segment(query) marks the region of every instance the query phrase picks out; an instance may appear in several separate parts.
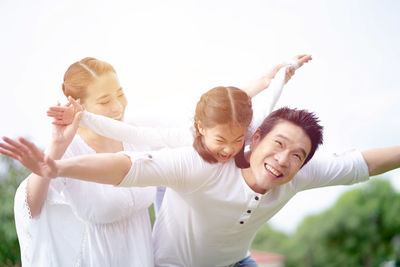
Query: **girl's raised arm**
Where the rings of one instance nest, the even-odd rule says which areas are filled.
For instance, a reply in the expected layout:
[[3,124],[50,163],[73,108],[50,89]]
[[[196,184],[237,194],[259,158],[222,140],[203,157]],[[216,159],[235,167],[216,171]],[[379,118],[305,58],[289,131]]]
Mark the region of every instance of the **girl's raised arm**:
[[[244,89],[252,98],[253,110],[253,118],[246,139],[247,143],[253,134],[262,123],[265,118],[271,113],[280,97],[284,86],[291,78],[294,74],[296,69],[300,68],[303,64],[308,62],[312,59],[311,55],[297,55],[290,61],[279,64],[274,67],[267,73],[258,79],[254,81]],[[268,88],[270,90],[264,90]]]
[[[139,127],[127,124],[104,116],[98,115],[85,111],[83,111],[82,118],[80,122],[80,126],[88,127],[97,133],[108,138],[134,144],[147,145],[149,150],[159,149],[164,147],[173,148],[191,145],[193,141],[193,137],[189,129],[181,128],[163,128]],[[73,117],[75,113],[84,109],[79,103],[70,97],[70,102],[72,105],[64,107],[50,107],[47,115],[56,119],[53,123],[63,125],[71,123]]]

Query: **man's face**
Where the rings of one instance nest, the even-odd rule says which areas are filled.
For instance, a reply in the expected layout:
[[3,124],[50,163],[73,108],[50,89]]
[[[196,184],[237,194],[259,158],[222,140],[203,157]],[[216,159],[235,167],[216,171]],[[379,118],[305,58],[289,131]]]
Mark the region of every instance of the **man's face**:
[[279,123],[260,141],[259,131],[254,134],[251,146],[250,166],[250,175],[246,178],[246,182],[256,191],[260,193],[264,193],[271,189],[286,183],[290,181],[300,169],[311,150],[311,141],[307,134],[299,127],[290,122],[283,121]]

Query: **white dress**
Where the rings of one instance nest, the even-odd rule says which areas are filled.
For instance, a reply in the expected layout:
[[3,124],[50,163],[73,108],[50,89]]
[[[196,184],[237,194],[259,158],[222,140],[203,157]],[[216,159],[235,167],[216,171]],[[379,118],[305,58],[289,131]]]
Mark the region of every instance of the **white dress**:
[[[21,259],[23,267],[36,266],[46,267],[48,266],[154,266],[153,253],[151,237],[151,226],[148,213],[148,208],[154,200],[155,188],[132,188],[128,189],[71,179],[59,178],[51,181],[46,199],[40,215],[32,219],[26,200],[26,192],[27,178],[22,182],[16,192],[14,208],[16,227],[21,250]],[[77,134],[66,152],[64,158],[96,153]],[[150,146],[137,144],[138,145],[124,144],[124,151],[143,151],[151,148]]]

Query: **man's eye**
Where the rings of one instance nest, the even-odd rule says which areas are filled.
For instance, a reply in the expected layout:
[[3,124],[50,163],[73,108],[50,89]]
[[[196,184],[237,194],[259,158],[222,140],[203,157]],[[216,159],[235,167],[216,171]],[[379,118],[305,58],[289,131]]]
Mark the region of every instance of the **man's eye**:
[[302,159],[302,157],[298,154],[294,154],[294,155],[297,159],[301,161]]
[[111,101],[104,101],[106,102],[102,102],[99,104],[103,105],[107,104]]

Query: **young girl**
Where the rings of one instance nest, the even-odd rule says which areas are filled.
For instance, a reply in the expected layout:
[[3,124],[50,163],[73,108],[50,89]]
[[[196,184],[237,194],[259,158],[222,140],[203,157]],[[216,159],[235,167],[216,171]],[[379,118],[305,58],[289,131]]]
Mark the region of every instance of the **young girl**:
[[[21,248],[23,266],[153,266],[153,259],[147,208],[152,200],[152,190],[139,188],[121,189],[109,186],[68,179],[50,180],[32,173],[21,185],[16,195],[15,209],[17,229]],[[71,65],[64,77],[63,90],[66,95],[81,99],[87,110],[99,114],[118,120],[122,120],[124,113],[126,102],[114,70],[109,64],[92,58],[87,58]],[[166,139],[158,132],[143,130],[139,136],[152,137],[144,142],[139,138],[130,140],[130,144],[117,142],[100,136],[85,128],[79,128],[78,134],[70,144],[73,134],[77,127],[77,120],[70,126],[56,126],[55,137],[48,153],[55,158],[60,158],[65,151],[64,158],[99,152],[115,152],[123,150],[139,151],[168,146],[169,134]],[[20,144],[6,138],[9,145],[2,144],[3,153],[12,156],[17,152],[13,146],[21,148]],[[254,92],[259,90],[260,85],[268,84],[276,72],[252,86]],[[183,140],[173,134],[174,140]],[[220,156],[227,157],[224,151]],[[24,162],[28,168],[31,164]],[[303,57],[304,62],[309,61]]]

